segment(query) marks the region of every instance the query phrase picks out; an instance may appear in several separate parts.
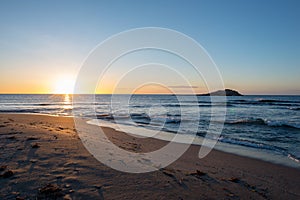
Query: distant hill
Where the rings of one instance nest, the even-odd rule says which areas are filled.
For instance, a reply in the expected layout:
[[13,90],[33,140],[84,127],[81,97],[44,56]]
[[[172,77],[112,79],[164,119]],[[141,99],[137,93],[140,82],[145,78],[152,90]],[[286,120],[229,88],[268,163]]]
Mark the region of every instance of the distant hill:
[[244,96],[237,91],[229,89],[225,89],[225,91],[223,90],[219,90],[214,92],[203,94],[199,94],[196,96]]

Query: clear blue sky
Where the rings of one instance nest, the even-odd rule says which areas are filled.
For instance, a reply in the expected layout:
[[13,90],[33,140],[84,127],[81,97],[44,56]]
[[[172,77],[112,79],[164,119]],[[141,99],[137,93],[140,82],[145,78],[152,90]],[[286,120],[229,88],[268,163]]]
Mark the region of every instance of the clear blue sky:
[[207,50],[218,66],[223,76],[226,87],[237,89],[244,93],[251,94],[300,94],[300,1],[296,0],[277,1],[257,0],[246,1],[242,0],[212,0],[200,1],[151,0],[95,1],[6,1],[0,0],[0,93],[30,93],[47,88],[53,79],[49,78],[61,73],[75,75],[82,61],[95,46],[109,36],[128,29],[149,26],[170,28],[181,32],[195,39]]

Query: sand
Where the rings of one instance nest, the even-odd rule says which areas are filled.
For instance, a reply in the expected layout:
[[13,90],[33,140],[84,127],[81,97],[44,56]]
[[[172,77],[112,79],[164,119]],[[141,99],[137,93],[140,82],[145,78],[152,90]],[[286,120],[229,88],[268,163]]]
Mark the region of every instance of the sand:
[[[139,174],[133,174],[116,171],[99,162],[86,150],[78,136],[74,127],[73,117],[57,117],[41,115],[11,114],[0,114],[0,121],[0,199],[300,199],[300,170],[298,169],[274,164],[258,160],[213,150],[205,159],[198,159],[199,146],[192,145],[181,158],[169,166],[154,172]],[[104,128],[105,132],[112,142],[124,149],[135,152],[147,152],[164,146],[167,142],[154,139],[135,138],[124,133],[108,128]],[[96,131],[97,127],[90,124],[90,128]]]

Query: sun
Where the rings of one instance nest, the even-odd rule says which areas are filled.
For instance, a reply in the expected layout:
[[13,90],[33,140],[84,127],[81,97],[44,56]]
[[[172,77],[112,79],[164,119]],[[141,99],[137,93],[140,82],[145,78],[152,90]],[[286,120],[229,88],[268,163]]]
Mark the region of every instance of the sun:
[[54,92],[56,94],[71,94],[73,93],[74,85],[74,80],[70,78],[61,78],[55,81]]

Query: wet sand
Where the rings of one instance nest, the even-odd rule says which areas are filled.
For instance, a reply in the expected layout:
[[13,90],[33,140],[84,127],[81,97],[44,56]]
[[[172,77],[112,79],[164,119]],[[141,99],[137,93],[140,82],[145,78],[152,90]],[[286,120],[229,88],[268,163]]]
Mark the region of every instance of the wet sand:
[[[97,161],[84,147],[75,129],[73,118],[67,117],[54,117],[42,115],[10,114],[0,114],[0,199],[128,199],[300,199],[300,170],[253,159],[213,150],[205,159],[198,159],[199,146],[192,145],[182,157],[169,166],[154,172],[139,174],[133,174],[116,171]],[[134,152],[148,152],[164,146],[167,142],[150,138],[146,139],[136,138],[109,128],[103,128],[108,138],[119,147]],[[96,131],[98,127],[91,125],[90,128]]]

